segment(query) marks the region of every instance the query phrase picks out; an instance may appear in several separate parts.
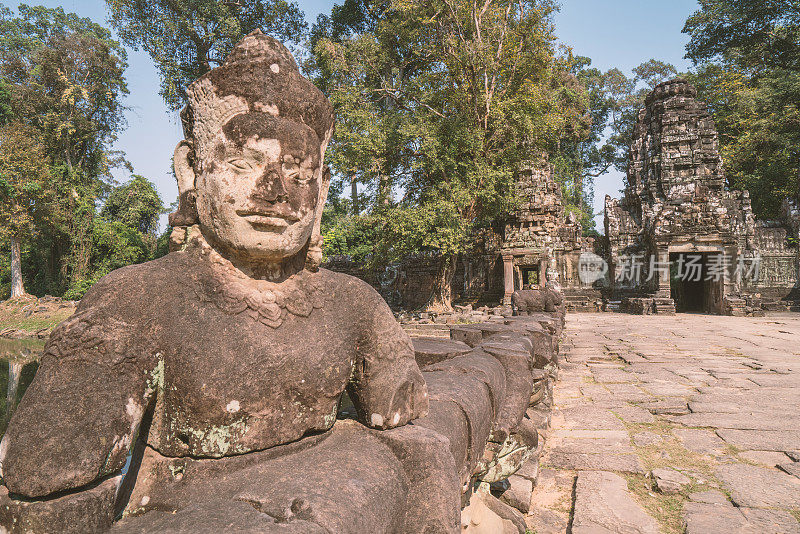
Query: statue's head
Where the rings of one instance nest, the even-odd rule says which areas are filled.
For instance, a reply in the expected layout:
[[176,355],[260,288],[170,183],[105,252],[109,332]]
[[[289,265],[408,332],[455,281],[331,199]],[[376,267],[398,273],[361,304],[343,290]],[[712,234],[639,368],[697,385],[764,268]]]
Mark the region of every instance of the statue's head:
[[278,262],[305,252],[311,256],[319,255],[319,224],[326,197],[329,178],[323,171],[324,154],[333,130],[332,108],[323,94],[301,74],[291,54],[280,42],[257,31],[242,39],[223,64],[200,78],[187,89],[189,103],[181,114],[186,138],[176,148],[174,163],[180,194],[180,208],[170,219],[171,226],[187,226],[198,223],[204,235],[212,245],[229,258],[250,261]]

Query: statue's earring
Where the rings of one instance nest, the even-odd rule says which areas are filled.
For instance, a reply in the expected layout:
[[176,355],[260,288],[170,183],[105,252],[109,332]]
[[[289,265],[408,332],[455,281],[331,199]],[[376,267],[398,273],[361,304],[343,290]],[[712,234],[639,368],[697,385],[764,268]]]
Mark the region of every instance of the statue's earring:
[[321,222],[330,183],[331,179],[331,172],[328,166],[324,164],[322,172],[322,178],[320,182],[319,195],[316,210],[317,208],[316,216],[308,249],[306,263],[306,268],[315,273],[323,262],[323,238],[321,234]]
[[170,251],[180,250],[185,242],[186,229],[199,222],[196,203],[196,189],[195,185],[196,177],[194,162],[195,155],[193,145],[190,141],[184,140],[179,143],[174,151],[173,166],[178,186],[179,198],[177,211],[169,215],[169,223],[173,230],[170,240]]

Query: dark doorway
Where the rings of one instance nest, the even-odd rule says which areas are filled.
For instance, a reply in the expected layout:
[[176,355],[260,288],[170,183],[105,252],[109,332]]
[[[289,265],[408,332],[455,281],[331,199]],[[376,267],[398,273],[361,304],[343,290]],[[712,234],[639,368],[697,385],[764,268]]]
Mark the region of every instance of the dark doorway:
[[535,286],[538,286],[540,282],[539,273],[539,267],[520,267],[522,287],[522,289],[530,289]]
[[724,283],[723,275],[718,274],[720,261],[717,261],[720,253],[701,253],[694,252],[690,253],[670,253],[671,279],[671,293],[677,313],[714,313],[717,309],[717,301],[721,296],[721,289]]

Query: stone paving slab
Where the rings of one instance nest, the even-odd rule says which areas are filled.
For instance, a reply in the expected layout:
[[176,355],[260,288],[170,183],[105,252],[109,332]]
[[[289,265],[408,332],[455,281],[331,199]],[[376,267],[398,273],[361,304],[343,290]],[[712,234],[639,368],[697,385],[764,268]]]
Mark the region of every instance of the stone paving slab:
[[571,533],[577,534],[625,533],[636,534],[659,534],[658,523],[644,511],[640,505],[629,496],[625,479],[616,474],[605,471],[582,471],[578,475],[575,493],[575,510]]
[[716,474],[725,487],[730,490],[732,502],[739,507],[792,509],[800,505],[800,479],[779,470],[743,464],[729,464],[716,467]]
[[566,364],[554,392],[555,408],[541,459],[543,472],[534,491],[527,525],[538,534],[557,532],[587,533],[658,532],[669,534],[756,534],[785,533],[800,534],[800,324],[800,314],[746,318],[688,315],[639,317],[613,314],[570,314],[562,352]]
[[720,429],[716,431],[718,436],[731,445],[740,449],[757,450],[786,451],[800,449],[800,431],[768,431],[746,430]]

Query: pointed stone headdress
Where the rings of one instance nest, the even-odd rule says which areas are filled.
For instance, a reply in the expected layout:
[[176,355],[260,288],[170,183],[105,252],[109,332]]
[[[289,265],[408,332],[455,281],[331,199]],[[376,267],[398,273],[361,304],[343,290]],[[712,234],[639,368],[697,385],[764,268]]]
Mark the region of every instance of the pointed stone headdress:
[[[199,151],[211,149],[210,142],[233,116],[250,112],[263,112],[308,126],[316,133],[321,145],[320,163],[324,161],[324,154],[333,132],[334,123],[332,106],[322,92],[301,74],[293,56],[282,43],[256,29],[237,44],[222,64],[201,77],[187,88],[188,105],[180,112],[186,139],[194,141],[195,156],[200,156]],[[320,196],[317,205],[316,221],[309,248],[309,263],[313,266],[321,261],[320,221],[327,196],[330,175],[327,169],[319,168]],[[176,223],[184,222],[194,209],[190,199],[181,199],[181,205],[174,217]]]

